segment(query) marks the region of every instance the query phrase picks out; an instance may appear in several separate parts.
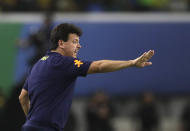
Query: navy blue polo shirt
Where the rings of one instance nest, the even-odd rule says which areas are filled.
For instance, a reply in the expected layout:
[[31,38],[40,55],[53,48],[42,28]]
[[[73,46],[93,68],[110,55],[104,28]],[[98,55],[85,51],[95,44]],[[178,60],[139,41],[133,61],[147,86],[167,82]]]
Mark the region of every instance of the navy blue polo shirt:
[[67,119],[71,105],[72,101],[74,88],[76,79],[79,76],[86,76],[90,65],[92,61],[82,61],[72,57],[66,56],[62,56],[61,54],[54,52],[49,52],[37,62],[32,69],[30,74],[26,80],[23,88],[28,91],[29,95],[30,103],[30,107],[29,112],[27,116],[27,120],[32,121],[38,122],[43,124],[47,124],[51,126],[55,127],[59,129],[63,129]]

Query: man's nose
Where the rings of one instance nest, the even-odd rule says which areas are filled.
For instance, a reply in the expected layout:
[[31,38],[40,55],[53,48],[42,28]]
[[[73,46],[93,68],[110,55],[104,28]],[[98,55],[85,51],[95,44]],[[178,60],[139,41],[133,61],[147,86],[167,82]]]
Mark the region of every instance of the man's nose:
[[79,42],[77,46],[79,48],[81,48],[82,47]]

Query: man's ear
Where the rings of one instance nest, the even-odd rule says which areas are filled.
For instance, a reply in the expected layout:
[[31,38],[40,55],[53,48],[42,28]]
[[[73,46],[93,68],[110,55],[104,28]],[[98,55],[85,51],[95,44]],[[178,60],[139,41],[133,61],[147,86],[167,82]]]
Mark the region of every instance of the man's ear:
[[63,40],[59,40],[58,42],[58,46],[61,48],[64,48],[64,41]]

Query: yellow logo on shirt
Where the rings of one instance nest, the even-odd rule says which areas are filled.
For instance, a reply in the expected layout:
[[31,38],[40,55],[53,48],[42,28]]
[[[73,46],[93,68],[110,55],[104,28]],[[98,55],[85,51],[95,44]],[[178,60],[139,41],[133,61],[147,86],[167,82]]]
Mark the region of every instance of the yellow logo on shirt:
[[45,56],[40,59],[43,61],[47,60],[49,56]]
[[74,60],[75,64],[75,66],[76,64],[79,69],[80,65],[82,65],[84,63],[79,60]]

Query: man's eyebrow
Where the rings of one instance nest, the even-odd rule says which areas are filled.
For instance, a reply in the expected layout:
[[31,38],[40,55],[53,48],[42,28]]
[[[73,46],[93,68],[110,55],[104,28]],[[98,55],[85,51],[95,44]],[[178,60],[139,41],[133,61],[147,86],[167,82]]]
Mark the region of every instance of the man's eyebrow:
[[74,41],[79,41],[81,39],[76,39],[78,38],[74,39]]

